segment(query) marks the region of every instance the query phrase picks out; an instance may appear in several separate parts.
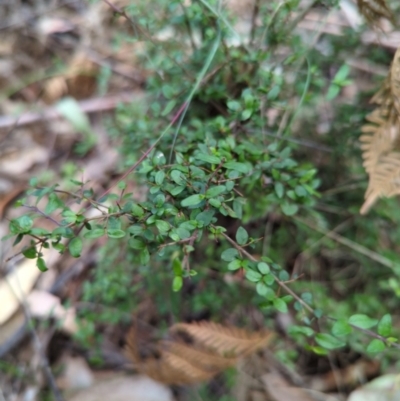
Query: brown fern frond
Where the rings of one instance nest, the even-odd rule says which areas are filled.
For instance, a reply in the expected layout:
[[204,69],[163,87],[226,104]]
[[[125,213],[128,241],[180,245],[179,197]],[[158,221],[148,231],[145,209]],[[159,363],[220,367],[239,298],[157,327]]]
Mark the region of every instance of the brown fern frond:
[[393,104],[396,111],[400,117],[400,48],[398,48],[394,56],[390,70],[389,76],[390,80],[390,85],[392,97]]
[[[179,377],[180,384],[185,384],[196,383],[208,380],[228,367],[218,368],[215,366],[210,365],[206,367],[198,363],[193,354],[186,352],[186,358],[184,355],[180,355],[172,351],[172,347],[168,347],[163,353],[163,357],[171,369],[176,372],[180,372],[180,379]],[[203,360],[206,356],[202,356]],[[178,383],[175,381],[176,385]]]
[[236,364],[238,360],[237,356],[231,357],[225,357],[215,353],[203,348],[194,348],[194,346],[175,342],[172,342],[167,348],[170,353],[177,355],[188,361],[195,361],[196,365],[206,371],[213,372],[219,372]]
[[[212,323],[203,322],[196,324],[176,324],[169,329],[173,339],[159,341],[155,344],[144,344],[137,327],[132,327],[127,337],[127,353],[138,371],[166,384],[190,384],[208,380],[225,369],[236,364],[239,356],[246,355],[265,345],[271,337],[271,333],[248,333],[247,331],[235,328],[228,328]],[[226,353],[233,353],[233,355],[225,356]]]
[[200,323],[184,324],[185,323],[176,324],[171,327],[171,331],[177,331],[181,330],[188,333],[198,342],[216,351],[218,354],[223,355],[232,354],[236,356],[240,356],[247,355],[265,345],[270,341],[272,336],[271,333],[250,333],[244,330],[233,327],[228,328],[212,322],[198,322]]
[[393,13],[387,5],[386,0],[357,0],[358,8],[360,12],[366,19],[368,23],[372,26],[377,26],[380,19],[385,18],[392,22],[394,21]]
[[385,197],[389,197],[400,194],[400,152],[392,152],[381,158],[380,162],[371,174],[368,187],[365,196],[365,201],[360,211],[361,214],[365,214],[375,202],[378,198]]
[[371,102],[378,104],[378,108],[367,117],[368,122],[362,129],[363,134],[360,138],[364,161],[363,164],[369,176],[369,184],[365,196],[365,201],[360,211],[361,214],[366,214],[378,198],[383,197],[390,197],[400,193],[398,183],[400,179],[400,172],[398,169],[398,162],[400,153],[400,47],[396,52],[388,75],[382,87],[372,99]]
[[400,154],[398,151],[400,147],[400,124],[398,118],[394,124],[383,120],[380,125],[365,125],[362,130],[365,133],[360,138],[364,161],[363,165],[369,176],[369,184],[365,196],[365,201],[360,210],[360,214],[366,214],[379,197],[390,197],[399,193],[400,170],[399,169]]
[[364,161],[363,165],[369,174],[373,173],[379,164],[382,157],[386,155],[398,146],[400,138],[399,125],[397,124],[389,124],[386,120],[382,118],[379,109],[372,113],[367,119],[374,124],[366,124],[362,129],[363,134],[360,138]]

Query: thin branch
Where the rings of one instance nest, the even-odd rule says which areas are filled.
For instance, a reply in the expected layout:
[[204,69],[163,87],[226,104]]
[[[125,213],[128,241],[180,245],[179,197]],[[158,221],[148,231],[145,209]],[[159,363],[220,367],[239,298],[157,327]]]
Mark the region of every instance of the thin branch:
[[255,37],[255,33],[257,25],[257,18],[259,13],[260,5],[260,0],[255,0],[251,20],[250,42],[252,46],[253,45]]
[[[275,275],[271,273],[273,276],[278,285],[294,298],[298,302],[306,309],[314,315],[315,315],[314,310],[296,294],[283,282]],[[222,236],[230,243],[240,252],[246,256],[249,259],[254,262],[258,262],[258,261],[254,256],[247,252],[244,248],[239,245],[232,239],[227,235],[225,233],[221,233]]]
[[328,232],[320,228],[315,226],[308,222],[300,218],[294,217],[296,221],[297,221],[309,227],[310,228],[323,234],[327,237],[350,248],[351,249],[389,268],[394,269],[395,265],[392,261],[385,257],[375,252],[374,252],[363,246],[332,231]]
[[148,150],[143,153],[143,154],[135,164],[131,167],[115,182],[109,187],[109,189],[104,192],[99,198],[100,199],[106,195],[111,191],[113,187],[123,180],[141,164],[144,159],[148,156],[157,145],[163,136],[169,129],[178,119],[186,108],[187,104],[186,102],[182,104],[182,105],[176,114],[173,118],[171,122],[155,142]]
[[[84,113],[89,113],[112,110],[120,103],[123,102],[127,103],[136,100],[142,100],[145,96],[142,91],[134,91],[127,93],[122,93],[115,95],[105,96],[84,100],[78,102],[80,108]],[[17,117],[11,116],[0,116],[0,129],[6,129],[18,127],[42,121],[49,121],[63,117],[58,111],[56,107],[52,106],[46,108],[40,112],[27,112]]]
[[55,224],[55,225],[60,226],[62,225],[56,220],[39,209],[35,206],[32,206],[24,204],[22,206],[31,210],[41,215]]
[[309,4],[309,5],[304,8],[297,16],[288,27],[287,32],[289,32],[293,31],[299,22],[303,20],[306,15],[319,1],[320,0],[312,0]]
[[[285,291],[289,294],[307,310],[315,316],[316,316],[314,309],[306,303],[283,282],[277,278],[277,276],[271,273],[279,286]],[[239,245],[225,233],[220,234],[233,246],[250,260],[254,262],[259,262],[254,256],[247,252],[244,248]],[[354,325],[350,324],[351,327],[368,335],[369,336],[382,341],[387,344],[387,339],[384,337],[367,329],[364,329]],[[322,316],[324,319],[336,322],[338,319],[328,316]],[[390,347],[391,346],[395,348],[400,349],[400,344],[396,343],[390,343]]]

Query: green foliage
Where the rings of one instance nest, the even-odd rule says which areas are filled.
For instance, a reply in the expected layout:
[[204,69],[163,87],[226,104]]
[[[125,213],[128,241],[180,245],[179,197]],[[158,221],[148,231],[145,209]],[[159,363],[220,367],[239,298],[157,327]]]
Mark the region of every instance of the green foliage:
[[[148,81],[149,101],[119,106],[115,121],[108,128],[120,148],[121,166],[129,168],[143,158],[136,171],[134,182],[147,188],[147,196],[139,201],[128,182],[120,182],[115,193],[95,194],[88,184],[70,179],[68,191],[31,181],[32,187],[20,204],[28,205],[32,211],[10,222],[10,235],[18,243],[26,236],[32,240],[23,253],[25,257],[36,259],[39,270],[46,271],[41,249],[51,247],[79,258],[94,240],[103,237],[107,241],[100,250],[100,262],[83,288],[83,300],[87,305],[81,311],[84,323],[79,337],[88,344],[96,335],[97,325],[124,322],[148,294],[155,300],[160,315],[179,319],[191,312],[211,311],[213,315],[248,304],[257,305],[267,318],[278,312],[287,313],[290,307],[298,322],[289,329],[289,335],[304,349],[323,355],[347,345],[360,352],[376,353],[396,344],[389,311],[398,307],[400,295],[400,260],[395,251],[385,258],[386,264],[395,266],[388,281],[376,267],[376,262],[354,246],[348,252],[349,242],[339,245],[328,234],[342,222],[341,217],[352,218],[353,224],[346,234],[353,243],[380,253],[377,225],[397,227],[400,222],[392,202],[392,214],[380,209],[380,221],[364,220],[353,214],[363,195],[345,189],[354,182],[345,180],[345,172],[360,174],[360,160],[354,162],[355,131],[365,114],[360,106],[338,106],[335,121],[322,146],[329,146],[330,152],[322,163],[307,146],[307,133],[315,131],[316,109],[322,99],[339,97],[341,88],[349,84],[350,69],[340,51],[346,46],[332,41],[332,52],[325,57],[302,41],[288,22],[299,6],[299,1],[260,4],[260,18],[268,28],[255,26],[254,37],[261,41],[233,47],[228,14],[216,15],[217,2],[195,2],[184,8],[176,1],[160,2],[160,8],[152,15],[147,15],[143,4],[125,9],[142,27],[154,33],[167,27],[174,28],[174,38],[159,46],[149,41],[141,58],[144,66],[154,71]],[[347,294],[345,265],[363,266],[366,277],[356,290]],[[57,224],[51,232],[35,226],[35,219],[43,214],[53,216]],[[246,278],[246,291],[237,283],[225,284],[222,276],[234,277],[239,272]],[[308,260],[301,277],[289,260],[305,255]],[[378,296],[389,293],[395,295],[388,309],[378,300]],[[268,121],[267,110],[281,111],[278,121]],[[376,337],[368,345],[365,331],[376,327]],[[287,46],[291,53],[282,60],[277,45]],[[85,116],[79,115],[78,123],[87,131]],[[333,65],[336,72],[332,80],[325,71]],[[40,200],[46,200],[44,211],[36,209]],[[87,217],[87,209],[97,209],[95,217]],[[189,294],[188,286],[204,288]],[[67,114],[75,106],[67,102]],[[82,152],[94,144],[88,140]],[[289,358],[282,348],[281,359]],[[297,103],[293,109],[290,101],[293,97]],[[396,232],[390,240],[396,244]],[[98,305],[99,310],[92,310],[91,305]],[[325,1],[328,7],[337,2]],[[313,279],[320,274],[321,283]],[[194,36],[202,38],[198,44]]]

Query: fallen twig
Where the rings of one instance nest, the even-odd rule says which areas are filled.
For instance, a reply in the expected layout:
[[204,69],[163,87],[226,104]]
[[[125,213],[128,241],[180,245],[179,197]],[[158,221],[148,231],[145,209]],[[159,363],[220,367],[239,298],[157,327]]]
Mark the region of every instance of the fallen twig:
[[[136,91],[132,92],[129,92],[83,100],[78,103],[82,111],[86,113],[91,113],[112,110],[121,102],[127,103],[136,100],[142,99],[145,96],[143,91]],[[11,129],[14,125],[18,127],[42,121],[47,121],[57,119],[61,117],[61,115],[57,110],[55,106],[50,106],[39,112],[28,112],[18,116],[0,116],[0,129]]]

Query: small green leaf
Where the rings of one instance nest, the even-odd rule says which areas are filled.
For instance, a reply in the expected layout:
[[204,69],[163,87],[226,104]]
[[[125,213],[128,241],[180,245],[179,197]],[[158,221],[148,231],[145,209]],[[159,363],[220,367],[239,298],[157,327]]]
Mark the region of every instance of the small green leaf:
[[77,215],[73,212],[72,211],[67,209],[62,212],[62,215],[67,223],[75,223],[77,219]]
[[182,276],[175,276],[173,280],[173,282],[172,287],[174,292],[178,292],[182,287],[183,283],[183,279]]
[[139,256],[140,260],[140,263],[143,265],[147,265],[149,263],[150,259],[150,255],[149,251],[147,247],[144,247],[140,252]]
[[111,230],[120,230],[121,228],[121,220],[118,218],[112,216],[112,217],[109,218],[107,223],[108,225],[108,229]]
[[378,333],[382,336],[387,337],[391,335],[392,329],[392,318],[390,314],[385,314],[381,319],[378,324],[378,329],[377,327]]
[[289,326],[289,327],[288,331],[290,335],[302,334],[308,337],[312,336],[314,334],[314,330],[310,327],[304,326],[299,326],[295,325],[297,326]]
[[205,153],[198,153],[195,157],[196,159],[212,164],[219,164],[221,163],[221,159],[216,156],[207,154]]
[[186,187],[184,186],[177,186],[175,187],[170,190],[167,191],[169,191],[171,195],[176,196],[178,195],[186,189]]
[[52,236],[60,236],[64,238],[72,238],[74,237],[74,233],[72,229],[69,227],[58,227],[52,231]]
[[332,334],[336,336],[342,336],[350,334],[352,332],[352,328],[347,322],[342,320],[337,320],[332,327]]
[[183,240],[184,239],[190,238],[191,234],[189,230],[188,230],[183,227],[178,227],[176,231],[180,238],[181,239]]
[[183,183],[182,175],[181,171],[177,170],[172,170],[170,174],[171,179],[177,184],[180,185],[184,184]]
[[23,250],[22,253],[26,258],[31,259],[35,259],[37,255],[37,252],[35,247],[30,247]]
[[210,199],[209,200],[209,204],[215,208],[220,208],[222,203],[218,199],[212,198]]
[[48,202],[46,206],[44,211],[46,214],[50,214],[54,212],[56,209],[64,207],[64,204],[58,197],[55,193],[50,193]]
[[315,337],[316,342],[322,347],[329,350],[333,350],[342,347],[346,345],[346,343],[336,338],[329,334],[325,333],[317,333]]
[[184,207],[188,207],[193,206],[198,204],[203,200],[203,196],[198,194],[196,194],[188,197],[181,201],[181,205]]
[[132,215],[139,218],[143,216],[144,215],[144,211],[143,208],[136,204],[133,204],[131,210]]
[[176,231],[177,230],[173,229],[169,232],[169,237],[174,241],[180,241],[181,238],[180,237]]
[[333,83],[329,86],[328,91],[326,96],[327,100],[332,100],[337,97],[341,89],[342,88],[338,85],[334,83]]
[[383,351],[386,349],[386,346],[384,342],[378,339],[373,339],[368,345],[366,349],[367,353],[375,354]]
[[260,273],[250,269],[246,271],[246,277],[249,281],[254,282],[259,282],[261,280],[262,276]]
[[95,239],[100,237],[104,235],[105,233],[105,232],[104,228],[98,228],[91,230],[87,232],[84,234],[84,238],[91,239]]
[[230,262],[239,256],[239,252],[234,248],[227,248],[221,255],[221,259],[225,261]]
[[173,99],[169,100],[161,114],[161,116],[165,116],[169,114],[175,106],[177,102],[177,100],[176,99]]
[[269,287],[266,286],[263,282],[259,281],[256,285],[256,291],[259,295],[264,297],[265,296],[267,295],[269,291]]
[[240,110],[241,106],[240,102],[239,102],[235,100],[231,100],[227,102],[227,106],[229,110],[233,111],[237,111]]
[[150,225],[154,224],[157,219],[157,216],[156,215],[152,215],[146,220],[146,224],[149,225]]
[[205,195],[206,198],[212,198],[217,196],[221,194],[226,191],[226,187],[223,185],[219,185],[221,186],[217,186],[209,188],[206,192]]
[[273,275],[271,274],[265,274],[267,275],[263,276],[264,283],[268,286],[270,286],[274,283],[275,279]]
[[305,348],[313,352],[318,355],[328,355],[328,351],[325,349],[321,347],[317,346],[309,346]]
[[135,249],[140,250],[144,249],[146,246],[145,242],[141,239],[139,238],[131,237],[128,242],[128,244],[131,248]]
[[265,275],[266,274],[270,273],[270,268],[268,264],[264,262],[259,262],[261,263],[258,263],[257,267],[261,274]]
[[298,206],[295,204],[294,204],[285,203],[281,204],[281,209],[284,214],[288,216],[291,216],[297,213],[298,209]]
[[175,258],[172,263],[172,268],[175,276],[181,276],[183,272],[183,270],[181,261],[177,258]]
[[237,270],[241,267],[242,261],[238,259],[233,259],[228,265],[228,270],[233,271]]
[[276,193],[278,197],[278,198],[282,198],[284,193],[284,187],[282,183],[281,182],[277,182],[276,184],[275,182],[274,188]]
[[[18,234],[15,239],[13,245],[14,246],[21,242],[22,238],[23,240],[24,235],[22,234]],[[2,236],[2,241],[4,241],[14,236],[14,234],[8,234],[7,236],[3,237]]]
[[237,231],[236,234],[236,240],[239,245],[245,245],[248,241],[249,236],[248,235],[247,231],[242,227],[240,226]]
[[[118,181],[117,187],[122,190],[125,190],[127,187],[127,185],[125,181],[120,181],[119,183]],[[93,193],[88,193],[87,195],[88,197],[93,196]]]
[[251,109],[245,109],[241,114],[241,120],[244,121],[250,118],[253,113],[253,110]]
[[208,226],[212,221],[213,217],[215,213],[215,210],[208,210],[200,213],[195,217],[196,221],[203,223],[203,226]]
[[275,298],[273,301],[273,304],[276,309],[280,312],[283,313],[287,313],[288,311],[287,304],[283,300],[279,298]]
[[41,272],[46,272],[48,269],[45,262],[43,258],[39,257],[36,262],[36,265]]
[[160,186],[163,182],[165,177],[165,172],[162,170],[161,170],[157,172],[155,176],[155,180],[156,184]]
[[124,231],[120,229],[108,229],[107,232],[108,237],[111,238],[122,238],[126,235],[125,231]]
[[350,71],[350,67],[346,64],[345,64],[341,66],[335,75],[334,80],[335,83],[339,84],[346,79]]
[[224,167],[227,169],[229,169],[237,171],[241,173],[246,174],[250,171],[247,165],[243,163],[231,161],[230,162],[224,163],[223,166]]
[[20,227],[20,231],[25,232],[29,231],[29,230],[33,225],[33,221],[29,216],[25,215],[22,216],[14,220],[18,225]]
[[161,220],[156,220],[155,224],[159,231],[162,233],[168,232],[170,229],[171,228],[168,222]]
[[194,220],[189,220],[191,221],[186,221],[179,225],[181,226],[178,226],[186,229],[190,231],[192,231],[196,229],[197,227],[197,222]]
[[364,314],[354,314],[356,315],[352,315],[348,320],[348,323],[357,327],[364,329],[368,329],[374,326],[378,323],[378,320],[376,319],[371,318]]
[[68,248],[71,255],[71,256],[76,257],[80,257],[82,251],[83,245],[81,238],[77,237],[74,237],[69,243]]

